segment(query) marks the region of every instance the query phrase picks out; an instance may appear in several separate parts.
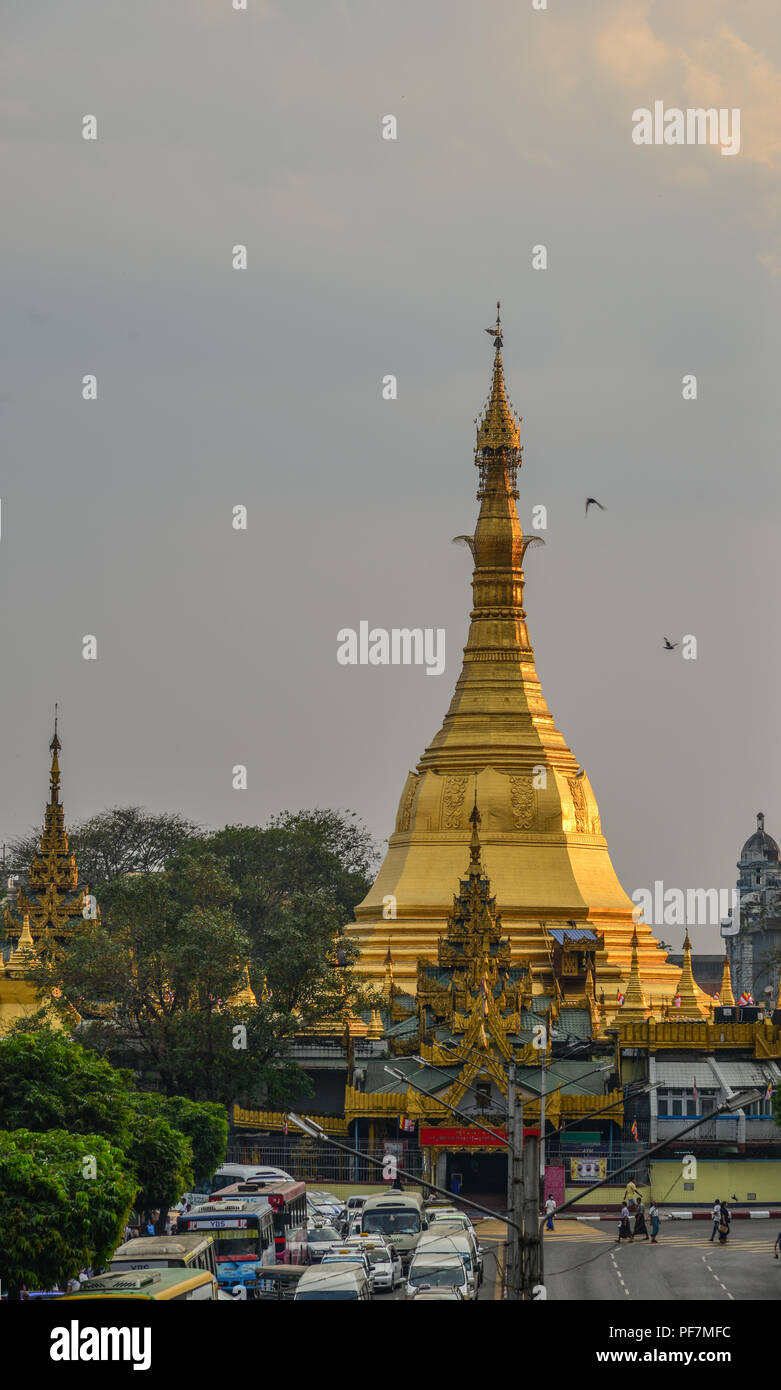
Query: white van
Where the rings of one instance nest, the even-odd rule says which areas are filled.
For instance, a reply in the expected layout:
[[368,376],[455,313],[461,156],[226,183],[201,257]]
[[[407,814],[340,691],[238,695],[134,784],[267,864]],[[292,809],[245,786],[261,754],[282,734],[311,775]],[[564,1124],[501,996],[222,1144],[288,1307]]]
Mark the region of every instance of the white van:
[[295,1301],[370,1301],[371,1293],[369,1281],[363,1267],[357,1261],[348,1263],[320,1265],[308,1267],[299,1280],[295,1295]]
[[455,1252],[445,1253],[423,1249],[415,1252],[409,1268],[405,1293],[408,1300],[414,1298],[419,1290],[456,1288],[464,1300],[471,1300],[473,1295],[466,1268],[462,1259]]
[[477,1289],[482,1278],[477,1255],[477,1247],[473,1237],[461,1227],[455,1225],[447,1227],[444,1223],[436,1222],[434,1227],[420,1236],[415,1255],[424,1253],[428,1256],[450,1254],[457,1254],[464,1264],[473,1298],[477,1296]]

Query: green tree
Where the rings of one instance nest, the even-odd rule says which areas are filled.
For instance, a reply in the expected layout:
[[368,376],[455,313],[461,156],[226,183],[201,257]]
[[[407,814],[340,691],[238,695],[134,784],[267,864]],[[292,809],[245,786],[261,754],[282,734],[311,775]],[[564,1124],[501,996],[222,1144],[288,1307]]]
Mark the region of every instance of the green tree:
[[[114,807],[74,825],[69,832],[69,845],[75,854],[81,880],[88,883],[98,895],[106,885],[129,873],[150,873],[159,871],[188,840],[198,834],[198,826],[177,813],[152,814],[139,807]],[[27,870],[40,842],[40,829],[32,829],[28,833],[16,837],[9,843],[10,859],[17,872]]]
[[227,827],[206,839],[207,850],[221,860],[237,888],[233,909],[251,944],[252,986],[259,995],[266,985],[278,1009],[298,1017],[300,1028],[326,1018],[339,1017],[347,1007],[357,1011],[376,1003],[375,992],[356,977],[351,968],[358,953],[348,934],[355,904],[368,892],[377,855],[370,835],[352,813],[318,810],[285,814],[274,818],[266,828]]
[[81,1268],[106,1264],[121,1238],[139,1184],[127,1170],[122,1152],[99,1134],[74,1135],[58,1129],[40,1133],[21,1128],[0,1132],[0,1268],[3,1286],[14,1299],[23,1285],[32,1290],[46,1290],[77,1276]]
[[190,1140],[179,1130],[175,1128],[161,1115],[146,1114],[139,1106],[139,1124],[128,1147],[127,1158],[138,1179],[139,1189],[136,1204],[138,1212],[159,1211],[156,1227],[158,1233],[164,1232],[168,1211],[186,1189],[193,1185],[192,1148]]
[[0,1041],[0,1123],[4,1129],[54,1130],[66,1129],[73,1134],[100,1134],[106,1139],[121,1146],[126,1142],[131,1126],[132,1111],[128,1093],[132,1080],[131,1074],[119,1072],[104,1059],[72,1042],[62,1033],[47,1027],[30,1034],[12,1035]]
[[175,855],[165,872],[117,880],[108,890],[103,920],[89,924],[53,962],[38,960],[30,970],[42,997],[50,996],[53,984],[60,990],[59,1008],[75,1007],[84,1020],[81,1035],[85,1043],[116,1061],[133,1066],[147,1086],[194,1100],[230,1102],[263,1089],[272,1103],[282,1102],[302,1084],[303,1073],[280,1055],[297,1021],[269,1001],[254,1004],[249,993],[246,964],[251,945],[232,917],[231,902],[236,890],[218,860],[201,847],[188,847]]
[[[187,1138],[191,1146],[192,1177],[196,1183],[211,1177],[225,1160],[227,1147],[228,1123],[224,1106],[208,1102],[195,1102],[183,1096],[166,1096],[152,1092],[138,1092],[133,1098],[138,1117],[161,1118]],[[175,1198],[180,1196],[188,1182],[180,1186]]]

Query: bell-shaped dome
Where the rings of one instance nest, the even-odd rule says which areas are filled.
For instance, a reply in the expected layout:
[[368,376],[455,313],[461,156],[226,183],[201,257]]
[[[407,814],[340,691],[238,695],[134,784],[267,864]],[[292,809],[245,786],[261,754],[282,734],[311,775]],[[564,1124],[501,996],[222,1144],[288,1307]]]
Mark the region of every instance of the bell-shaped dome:
[[780,856],[779,847],[775,840],[766,833],[764,827],[764,813],[757,813],[757,829],[743,846],[740,857],[741,862],[763,860],[778,863]]

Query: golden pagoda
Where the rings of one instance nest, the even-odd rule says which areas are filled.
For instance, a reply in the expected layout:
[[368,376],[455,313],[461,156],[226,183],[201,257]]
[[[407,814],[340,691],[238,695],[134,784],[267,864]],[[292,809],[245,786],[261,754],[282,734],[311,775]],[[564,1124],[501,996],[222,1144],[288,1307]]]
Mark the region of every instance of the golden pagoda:
[[[723,1006],[735,1006],[735,1001],[731,979],[731,974],[728,955],[724,954],[721,988],[719,994],[719,1003]],[[781,981],[779,987],[779,999],[781,999]]]
[[[497,312],[492,384],[488,403],[478,423],[475,462],[479,471],[479,514],[474,535],[468,541],[474,561],[471,623],[460,676],[444,723],[405,782],[386,856],[372,888],[357,908],[351,934],[360,945],[359,971],[382,980],[390,927],[395,983],[414,992],[419,958],[433,960],[450,911],[450,886],[458,877],[469,834],[468,819],[474,784],[482,813],[485,866],[502,909],[504,934],[510,939],[513,959],[531,962],[537,993],[553,989],[549,931],[567,926],[591,927],[604,939],[596,958],[596,985],[614,999],[630,968],[633,934],[636,928],[638,968],[651,1005],[669,1002],[679,978],[648,926],[633,919],[634,906],[617,879],[602,832],[597,802],[587,776],[556,727],[541,691],[523,605],[525,551],[538,537],[524,537],[518,520],[516,478],[521,463],[520,424],[508,403],[503,374],[501,321]],[[626,797],[638,795],[635,782]]]
[[[70,849],[64,821],[64,810],[59,798],[61,777],[58,757],[61,747],[57,731],[57,716],[55,712],[54,735],[49,746],[51,754],[50,791],[39,849],[35,852],[29,869],[27,886],[19,886],[17,897],[18,917],[7,904],[4,914],[4,931],[10,939],[21,938],[26,919],[31,942],[38,949],[55,950],[84,927],[85,909],[88,899],[89,885],[79,885],[79,876],[74,854]],[[100,915],[96,906],[93,916]]]

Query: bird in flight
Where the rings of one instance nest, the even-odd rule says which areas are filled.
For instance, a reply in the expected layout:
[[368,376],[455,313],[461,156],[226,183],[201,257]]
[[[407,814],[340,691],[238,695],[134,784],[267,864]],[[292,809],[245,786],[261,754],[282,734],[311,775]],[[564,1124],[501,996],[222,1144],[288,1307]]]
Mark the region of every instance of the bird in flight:
[[672,643],[665,636],[664,641],[664,650],[674,650],[679,643],[678,642]]
[[590,506],[595,505],[602,510],[607,510],[596,498],[590,497],[586,499],[585,510],[585,515],[587,515]]

